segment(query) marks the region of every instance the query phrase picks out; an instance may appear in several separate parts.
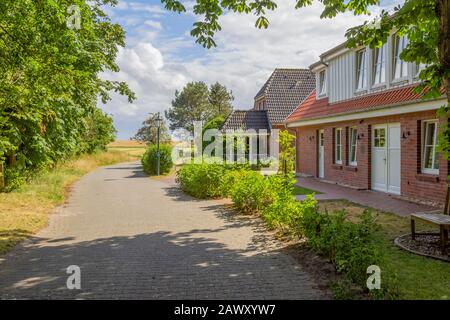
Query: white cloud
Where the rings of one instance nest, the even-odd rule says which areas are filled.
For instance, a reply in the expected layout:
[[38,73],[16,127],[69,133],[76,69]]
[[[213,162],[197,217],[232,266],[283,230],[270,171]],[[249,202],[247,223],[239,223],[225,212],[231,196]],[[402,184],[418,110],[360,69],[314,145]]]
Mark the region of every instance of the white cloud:
[[[306,68],[318,59],[319,54],[329,49],[345,40],[344,34],[347,29],[364,21],[366,17],[360,17],[349,14],[340,15],[332,19],[319,19],[323,8],[320,4],[294,11],[292,2],[279,1],[278,9],[268,15],[271,24],[268,30],[259,30],[254,27],[256,17],[252,15],[241,15],[227,12],[221,19],[222,30],[215,37],[218,47],[210,50],[200,49],[193,38],[184,33],[169,37],[162,30],[160,22],[147,19],[144,25],[133,28],[133,36],[127,39],[127,48],[119,51],[118,62],[122,72],[115,74],[107,74],[109,78],[128,82],[139,98],[133,105],[129,105],[124,98],[115,96],[112,102],[103,108],[113,113],[122,138],[133,135],[148,112],[162,111],[168,108],[176,90],[181,88],[189,81],[204,81],[208,83],[219,81],[234,92],[236,108],[252,108],[253,98],[275,67]],[[154,13],[159,10],[154,6],[134,3],[128,3],[129,7]]]
[[146,25],[159,30],[162,30],[163,28],[160,22],[158,21],[151,20],[147,20],[143,23]]

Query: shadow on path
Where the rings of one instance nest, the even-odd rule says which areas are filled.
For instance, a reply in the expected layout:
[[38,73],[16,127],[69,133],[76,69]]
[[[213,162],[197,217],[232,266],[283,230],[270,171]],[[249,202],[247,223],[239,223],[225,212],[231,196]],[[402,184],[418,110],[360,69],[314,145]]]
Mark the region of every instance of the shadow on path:
[[[316,291],[305,286],[303,282],[309,281],[290,264],[285,262],[287,256],[278,250],[255,255],[252,248],[245,250],[233,250],[207,236],[218,231],[214,229],[205,229],[173,234],[169,232],[158,232],[127,237],[115,237],[99,239],[71,244],[57,244],[67,239],[52,240],[42,239],[34,239],[34,247],[25,254],[18,257],[21,261],[12,265],[19,269],[13,270],[11,264],[3,263],[0,275],[0,298],[45,298],[59,299],[90,298],[155,299],[161,298],[198,299],[218,298],[223,299],[303,299],[320,298]],[[81,269],[81,290],[68,290],[66,286],[67,277],[66,268],[71,265],[78,265]],[[47,243],[47,247],[36,246]],[[277,264],[276,259],[282,259]]]

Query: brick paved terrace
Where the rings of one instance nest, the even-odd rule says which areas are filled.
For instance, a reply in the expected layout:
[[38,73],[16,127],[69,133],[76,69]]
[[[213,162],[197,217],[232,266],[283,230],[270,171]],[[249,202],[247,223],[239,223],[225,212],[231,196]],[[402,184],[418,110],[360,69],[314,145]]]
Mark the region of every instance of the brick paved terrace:
[[[360,190],[332,183],[321,181],[319,179],[308,177],[297,177],[297,185],[323,193],[315,195],[316,200],[331,200],[344,199],[365,206],[380,210],[397,214],[401,216],[406,216],[418,212],[425,212],[434,211],[438,208],[427,205],[410,202],[389,194],[370,190]],[[305,196],[296,196],[299,200],[304,199]]]

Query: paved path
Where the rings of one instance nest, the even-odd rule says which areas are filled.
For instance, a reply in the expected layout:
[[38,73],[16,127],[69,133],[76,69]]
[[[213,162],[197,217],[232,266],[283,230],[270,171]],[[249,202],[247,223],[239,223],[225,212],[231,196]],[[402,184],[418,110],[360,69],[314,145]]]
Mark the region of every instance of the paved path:
[[[0,262],[0,298],[16,298],[145,299],[317,299],[325,296],[316,288],[310,276],[268,236],[258,221],[233,215],[217,201],[197,201],[180,193],[173,185],[143,176],[139,164],[129,163],[99,169],[81,179],[75,186],[68,203],[52,215],[50,226],[28,241],[17,247]],[[66,286],[66,267],[77,264],[81,269],[81,290],[68,290]]]
[[[326,200],[345,199],[359,204],[388,212],[392,212],[401,216],[407,216],[413,213],[420,212],[431,212],[437,210],[437,208],[427,205],[419,204],[404,200],[392,195],[386,193],[369,190],[359,190],[330,183],[321,181],[315,178],[303,177],[299,177],[297,180],[300,186],[321,192],[323,193],[315,196],[316,200]],[[300,200],[304,199],[305,196],[296,196]]]

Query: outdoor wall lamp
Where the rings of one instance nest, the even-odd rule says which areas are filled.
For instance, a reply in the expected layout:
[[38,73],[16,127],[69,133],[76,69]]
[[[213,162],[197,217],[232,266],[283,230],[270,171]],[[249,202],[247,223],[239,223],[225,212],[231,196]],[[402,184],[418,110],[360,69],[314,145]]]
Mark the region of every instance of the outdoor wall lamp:
[[364,133],[360,133],[359,135],[358,133],[357,139],[360,140],[364,137]]
[[412,134],[411,133],[410,131],[405,131],[407,132],[403,132],[402,137],[404,139],[405,139]]

